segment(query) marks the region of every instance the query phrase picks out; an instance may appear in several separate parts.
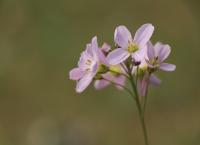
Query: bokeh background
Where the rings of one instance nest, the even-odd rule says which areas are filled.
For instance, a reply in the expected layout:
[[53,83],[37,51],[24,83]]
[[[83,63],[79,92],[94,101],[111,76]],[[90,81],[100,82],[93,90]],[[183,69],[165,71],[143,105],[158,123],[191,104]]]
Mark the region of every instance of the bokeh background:
[[121,24],[126,25],[133,33],[141,24],[149,22],[155,25],[155,32],[152,38],[153,43],[159,40],[172,46],[172,53],[167,61],[177,65],[176,71],[172,73],[165,73],[161,72],[157,74],[162,80],[162,85],[156,88],[151,88],[148,105],[147,118],[148,131],[151,145],[199,145],[200,143],[200,65],[200,4],[198,0],[98,0],[1,0],[0,3],[0,145],[129,145],[133,144],[138,145],[143,145],[143,141],[141,129],[135,104],[124,91],[117,91],[113,86],[100,91],[95,91],[93,87],[88,88],[83,94],[75,94],[75,82],[69,80],[68,75],[69,70],[75,66],[82,50],[94,35],[98,35],[98,40],[100,45],[105,41],[113,45],[113,33],[116,26]]

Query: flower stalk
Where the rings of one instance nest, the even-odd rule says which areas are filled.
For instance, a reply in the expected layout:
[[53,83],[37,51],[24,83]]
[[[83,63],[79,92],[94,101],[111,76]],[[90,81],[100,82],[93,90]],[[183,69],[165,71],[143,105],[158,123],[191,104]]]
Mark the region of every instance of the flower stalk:
[[[133,97],[136,103],[136,105],[138,112],[141,125],[144,137],[144,139],[145,145],[149,145],[148,140],[148,136],[145,122],[144,110],[145,112],[144,107],[143,109],[140,101],[140,96],[138,95],[138,91],[136,85],[138,77],[138,73],[136,75],[136,82],[135,84],[134,79],[130,71],[132,70],[129,70],[129,75],[130,79],[129,80],[131,84],[133,92],[134,92],[135,96],[133,94],[131,95],[135,97]],[[138,67],[137,66],[137,70],[138,72]]]

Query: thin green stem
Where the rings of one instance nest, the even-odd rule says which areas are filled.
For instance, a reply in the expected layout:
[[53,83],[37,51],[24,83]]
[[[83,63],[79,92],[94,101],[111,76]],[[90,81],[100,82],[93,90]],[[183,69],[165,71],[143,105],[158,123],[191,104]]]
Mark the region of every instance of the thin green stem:
[[[136,84],[135,84],[133,76],[130,69],[129,70],[129,75],[130,79],[129,79],[133,90],[135,94],[136,107],[137,105],[140,120],[142,129],[143,130],[145,145],[149,145],[148,142],[148,138],[146,126],[145,121],[143,110],[140,103],[138,92]],[[137,79],[137,76],[136,77]]]
[[124,63],[120,63],[120,65],[123,69],[125,73],[126,71],[127,75],[128,73],[127,69]]

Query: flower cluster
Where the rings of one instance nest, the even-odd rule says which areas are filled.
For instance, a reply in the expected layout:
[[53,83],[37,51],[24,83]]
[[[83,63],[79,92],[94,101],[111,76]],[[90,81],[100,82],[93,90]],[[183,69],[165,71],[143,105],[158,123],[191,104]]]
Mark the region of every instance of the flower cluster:
[[164,63],[165,59],[169,56],[171,50],[169,45],[158,42],[153,45],[150,39],[154,31],[154,26],[151,24],[143,24],[137,31],[133,37],[130,31],[124,26],[119,26],[115,29],[114,36],[114,40],[116,46],[112,47],[106,43],[99,47],[97,41],[97,36],[93,37],[90,43],[86,45],[86,49],[82,53],[78,62],[78,66],[70,71],[69,75],[71,80],[77,81],[76,92],[81,93],[88,87],[90,83],[94,81],[94,86],[96,89],[100,89],[104,88],[110,84],[114,84],[119,90],[125,88],[125,83],[128,79],[134,80],[139,96],[145,96],[149,85],[157,85],[160,83],[160,79],[155,75],[156,70],[171,71],[175,71],[176,66],[172,64]]

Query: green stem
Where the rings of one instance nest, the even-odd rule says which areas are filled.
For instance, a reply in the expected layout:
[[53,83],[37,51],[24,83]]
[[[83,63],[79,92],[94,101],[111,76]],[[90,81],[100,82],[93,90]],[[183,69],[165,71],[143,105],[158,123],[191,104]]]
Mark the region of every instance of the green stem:
[[136,104],[138,111],[141,124],[141,125],[143,132],[144,137],[145,145],[149,145],[148,142],[148,138],[146,126],[145,121],[144,115],[140,102],[138,93],[136,85],[134,81],[134,79],[131,73],[131,71],[128,72],[130,72],[129,75],[130,79],[129,79],[133,90],[135,94],[135,98]]

